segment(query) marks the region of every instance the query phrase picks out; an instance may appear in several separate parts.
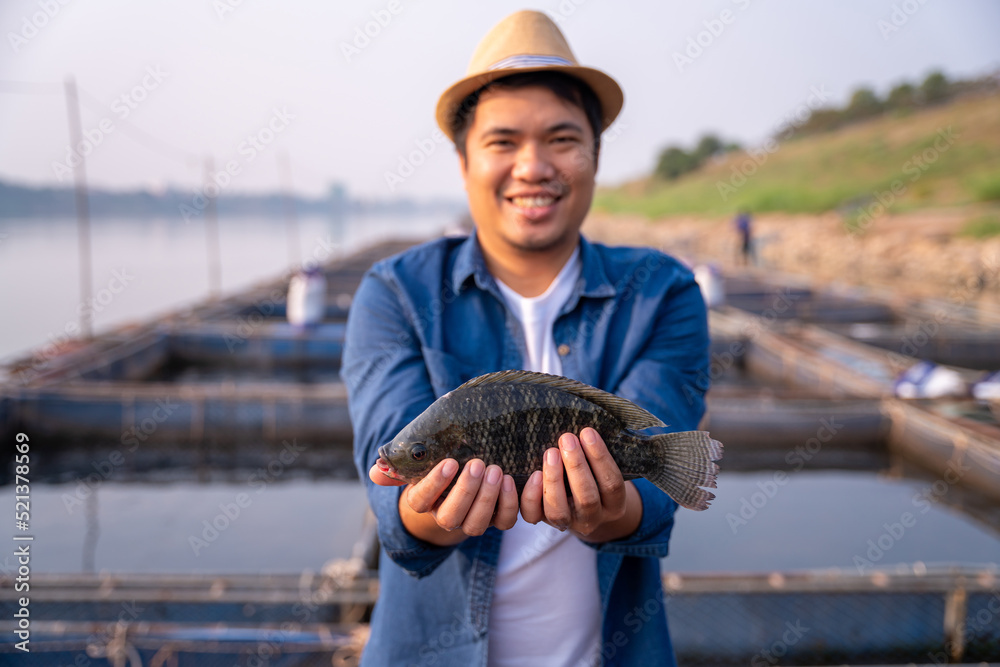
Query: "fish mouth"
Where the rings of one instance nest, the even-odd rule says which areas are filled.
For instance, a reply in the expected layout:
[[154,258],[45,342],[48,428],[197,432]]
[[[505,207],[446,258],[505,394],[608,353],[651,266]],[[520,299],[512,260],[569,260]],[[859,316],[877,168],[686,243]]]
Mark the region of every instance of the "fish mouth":
[[378,449],[379,458],[376,462],[376,465],[381,473],[390,479],[399,480],[403,479],[397,470],[388,460],[385,444]]

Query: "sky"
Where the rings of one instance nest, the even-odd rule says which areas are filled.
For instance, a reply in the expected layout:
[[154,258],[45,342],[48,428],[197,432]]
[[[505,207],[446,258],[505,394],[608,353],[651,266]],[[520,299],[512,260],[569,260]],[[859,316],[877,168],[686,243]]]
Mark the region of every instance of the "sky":
[[[708,130],[748,145],[761,142],[798,111],[822,104],[843,105],[857,86],[870,86],[882,95],[902,80],[919,81],[936,67],[957,79],[1000,71],[1000,4],[991,0],[743,0],[611,2],[607,0],[545,0],[533,6],[504,1],[475,3],[446,0],[366,0],[354,2],[235,0],[1,0],[0,17],[0,180],[32,185],[70,185],[78,152],[87,151],[85,169],[91,186],[120,190],[198,187],[210,156],[223,193],[275,191],[286,181],[298,193],[315,197],[339,182],[355,197],[463,197],[455,150],[437,130],[433,113],[439,93],[463,76],[476,42],[500,19],[518,9],[533,8],[552,15],[566,35],[579,61],[614,75],[625,91],[625,108],[602,146],[599,182],[609,186],[649,173],[659,150],[669,144],[691,145]],[[82,128],[91,144],[74,151],[70,145],[64,87],[67,77],[73,77],[80,90]]]

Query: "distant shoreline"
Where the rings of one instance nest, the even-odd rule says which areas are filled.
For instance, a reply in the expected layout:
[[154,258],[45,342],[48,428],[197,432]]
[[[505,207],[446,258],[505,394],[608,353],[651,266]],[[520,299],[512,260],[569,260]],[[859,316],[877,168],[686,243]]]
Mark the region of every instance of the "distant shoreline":
[[[292,210],[295,215],[322,215],[337,216],[359,214],[423,215],[435,213],[459,215],[467,208],[464,201],[439,198],[423,200],[404,198],[377,200],[352,197],[341,186],[332,186],[325,197],[312,198],[294,195],[287,197],[281,193],[254,194],[222,191],[216,198],[218,216],[253,216],[285,219]],[[94,188],[88,190],[88,207],[91,218],[114,217],[175,217],[181,220],[192,217],[200,217],[205,207],[203,195],[190,190],[168,189],[161,192],[138,190],[120,192]],[[30,187],[0,181],[0,219],[56,217],[71,217],[76,215],[75,194],[73,187]]]

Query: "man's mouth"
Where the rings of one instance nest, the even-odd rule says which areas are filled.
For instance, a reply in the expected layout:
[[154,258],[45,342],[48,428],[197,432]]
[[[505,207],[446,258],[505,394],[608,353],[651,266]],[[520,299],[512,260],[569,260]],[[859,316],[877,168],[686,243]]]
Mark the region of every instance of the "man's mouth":
[[509,199],[514,205],[520,208],[540,208],[550,206],[558,200],[558,197],[550,195],[536,195],[534,196],[521,196],[513,197]]
[[506,200],[516,208],[521,215],[531,220],[537,220],[545,217],[552,213],[557,203],[563,196],[545,193],[539,194],[521,195],[506,197]]

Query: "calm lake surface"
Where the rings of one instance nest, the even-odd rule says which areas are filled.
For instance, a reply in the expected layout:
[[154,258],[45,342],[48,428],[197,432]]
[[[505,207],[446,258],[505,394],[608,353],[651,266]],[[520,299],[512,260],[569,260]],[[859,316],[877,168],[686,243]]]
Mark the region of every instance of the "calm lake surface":
[[[244,481],[203,483],[187,482],[103,483],[96,488],[96,501],[77,502],[76,483],[32,485],[33,569],[38,572],[124,571],[129,572],[295,572],[320,569],[328,559],[347,557],[360,534],[366,499],[358,480],[293,478],[264,486],[252,482],[248,471]],[[743,502],[774,478],[772,472],[722,473],[716,500],[706,512],[677,511],[670,556],[663,561],[663,569],[676,572],[715,571],[769,572],[813,568],[839,568],[855,572],[913,562],[979,564],[1000,560],[1000,536],[947,505],[915,501],[929,486],[925,480],[887,478],[875,472],[802,471],[795,474],[744,523],[737,522]],[[13,488],[0,486],[0,517],[14,514]],[[894,526],[907,511],[914,519],[901,531]],[[233,508],[239,494],[245,494],[238,516]],[[11,566],[0,557],[0,571]],[[873,552],[869,540],[882,551]]]
[[[182,219],[104,219],[91,222],[94,327],[96,332],[134,320],[143,320],[208,297],[209,290],[205,226],[200,222],[185,223]],[[0,331],[0,360],[72,337],[81,309],[78,235],[76,218],[0,220],[0,309],[3,315]],[[222,295],[237,292],[257,282],[277,277],[293,266],[285,222],[268,218],[223,217],[219,219]],[[388,216],[302,217],[298,224],[300,261],[332,259],[386,238],[428,238],[453,224],[454,219],[443,214],[436,216],[392,217]]]
[[[120,571],[125,572],[295,572],[320,569],[328,559],[348,556],[360,532],[366,503],[362,486],[339,470],[296,469],[262,488],[252,483],[250,471],[232,471],[204,482],[189,472],[135,480],[112,477],[95,486],[90,497],[81,502],[76,481],[93,472],[87,453],[81,453],[79,469],[55,478],[35,480],[31,486],[32,564],[36,572]],[[726,472],[724,465],[716,500],[707,512],[678,511],[666,569],[673,571],[765,571],[816,568],[843,568],[850,571],[913,562],[975,564],[1000,561],[1000,538],[996,529],[946,504],[921,500],[934,478],[889,476],[877,471],[799,471],[775,487],[773,471]],[[143,320],[207,297],[208,284],[204,226],[168,220],[93,222],[94,293],[108,301],[93,304],[97,332],[133,320]],[[0,336],[0,359],[65,337],[69,326],[78,321],[79,302],[76,221],[0,221],[0,302],[4,315]],[[220,222],[223,291],[228,294],[285,272],[291,263],[283,221],[225,217]],[[371,216],[344,219],[304,218],[300,221],[300,258],[326,260],[389,237],[429,237],[454,222],[444,217],[391,218]],[[0,517],[14,513],[13,486],[0,486]],[[0,556],[0,571],[12,568],[11,556]],[[234,517],[232,506],[242,493],[244,505]],[[902,530],[896,528],[906,513],[912,516]]]

